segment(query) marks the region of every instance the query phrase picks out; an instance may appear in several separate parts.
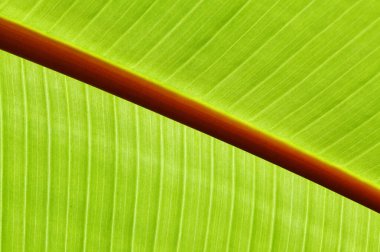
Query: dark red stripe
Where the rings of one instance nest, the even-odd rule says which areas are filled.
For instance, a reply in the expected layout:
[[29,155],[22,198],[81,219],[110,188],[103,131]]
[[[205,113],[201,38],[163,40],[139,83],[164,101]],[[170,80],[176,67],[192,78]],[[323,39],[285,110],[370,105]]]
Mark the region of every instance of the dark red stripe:
[[173,92],[135,75],[123,69],[117,67],[69,46],[4,19],[0,19],[0,48],[14,54],[52,69],[106,91],[168,117],[260,157],[330,189],[380,213],[380,189],[364,182],[342,171],[336,167],[320,160],[259,131],[245,124],[186,97]]

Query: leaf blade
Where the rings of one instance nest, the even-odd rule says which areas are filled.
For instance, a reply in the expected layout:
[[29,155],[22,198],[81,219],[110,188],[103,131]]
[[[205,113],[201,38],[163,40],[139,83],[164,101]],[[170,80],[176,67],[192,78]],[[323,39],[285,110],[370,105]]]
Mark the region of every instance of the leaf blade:
[[[88,88],[79,82],[5,53],[1,53],[0,89],[2,141],[1,149],[3,178],[1,207],[3,220],[1,241],[3,250],[18,249],[24,236],[15,234],[26,232],[26,248],[33,250],[43,249],[47,243],[48,250],[83,250],[84,231],[87,227],[87,250],[108,250],[112,244],[114,250],[130,248],[150,250],[154,248],[168,250],[204,249],[217,250],[227,247],[239,250],[266,250],[270,248],[294,250],[317,248],[333,250],[337,249],[378,250],[379,214],[258,158],[194,130],[93,88]],[[48,201],[48,181],[47,172],[48,152],[51,156],[51,176],[49,234],[46,242],[46,205]],[[24,98],[22,76],[22,68],[25,74],[29,119],[24,116]],[[23,208],[25,191],[24,177],[26,160],[28,165],[28,175],[26,213]],[[45,98],[47,90],[49,97],[50,116],[48,120]],[[87,191],[89,195],[88,221],[85,225]],[[48,124],[51,124],[50,147],[46,136]],[[161,189],[161,209],[158,210],[158,196]],[[28,155],[26,159],[23,150],[28,146]],[[47,86],[41,81],[45,73]],[[91,161],[91,173],[86,169]],[[25,136],[26,126],[28,130],[27,142]],[[160,173],[164,181],[160,184]],[[89,182],[91,190],[86,190]],[[91,149],[86,148],[90,142]],[[86,113],[87,106],[91,109]],[[91,123],[89,128],[88,115]]]

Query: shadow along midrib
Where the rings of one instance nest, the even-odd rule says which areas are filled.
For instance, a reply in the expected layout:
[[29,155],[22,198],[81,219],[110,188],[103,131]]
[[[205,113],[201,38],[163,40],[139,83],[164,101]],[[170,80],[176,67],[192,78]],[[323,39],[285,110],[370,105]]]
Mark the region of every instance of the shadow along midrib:
[[0,17],[0,48],[4,50],[74,78],[151,110],[219,139],[275,164],[317,183],[380,213],[380,189],[349,174],[337,167],[321,160],[260,131],[240,121],[196,101],[159,85],[77,49],[6,19]]

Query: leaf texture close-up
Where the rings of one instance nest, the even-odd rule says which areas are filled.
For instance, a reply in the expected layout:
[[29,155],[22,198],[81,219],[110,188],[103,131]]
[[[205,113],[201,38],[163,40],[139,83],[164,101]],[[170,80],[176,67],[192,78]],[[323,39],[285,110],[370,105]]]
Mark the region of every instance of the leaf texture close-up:
[[[1,228],[1,251],[173,251],[380,251],[380,199],[380,2],[373,0],[230,0],[141,0],[127,1],[67,0],[3,0],[0,5],[0,48],[40,64],[36,64],[5,52],[0,52]],[[138,106],[139,104],[163,115],[157,114]],[[111,92],[106,93],[84,83]]]

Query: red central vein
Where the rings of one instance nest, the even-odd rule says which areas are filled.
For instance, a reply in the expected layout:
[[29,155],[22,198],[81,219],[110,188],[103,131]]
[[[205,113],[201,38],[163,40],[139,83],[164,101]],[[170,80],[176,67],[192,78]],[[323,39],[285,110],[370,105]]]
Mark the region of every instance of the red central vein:
[[380,189],[373,186],[345,172],[338,168],[272,137],[265,134],[246,124],[184,96],[178,94],[134,74],[74,48],[4,19],[0,19],[0,48],[4,50],[52,69],[101,89],[163,115],[221,140],[262,158],[319,184],[374,210],[380,213]]

